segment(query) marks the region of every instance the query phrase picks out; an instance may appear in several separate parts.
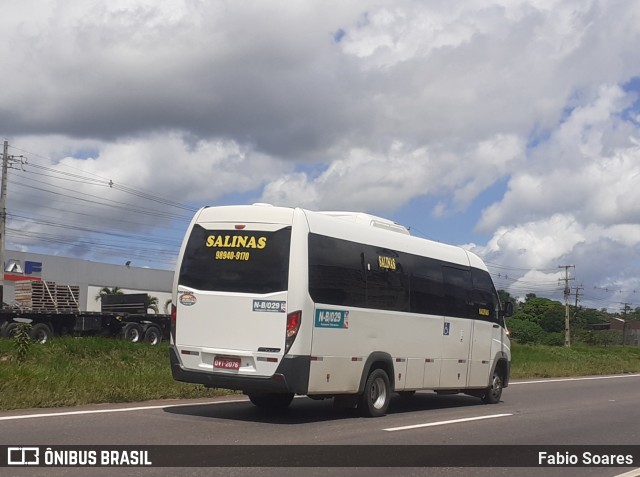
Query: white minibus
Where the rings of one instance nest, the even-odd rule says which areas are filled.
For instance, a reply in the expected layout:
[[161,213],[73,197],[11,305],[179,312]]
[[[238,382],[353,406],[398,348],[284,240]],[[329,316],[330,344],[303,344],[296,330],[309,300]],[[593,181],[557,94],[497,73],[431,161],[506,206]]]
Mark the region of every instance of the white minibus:
[[512,311],[511,303],[502,308],[487,268],[480,258],[464,249],[411,236],[407,229],[391,221],[362,213],[322,212],[257,204],[240,206],[204,207],[195,214],[181,247],[173,287],[171,365],[174,380],[245,392],[256,406],[274,409],[288,407],[296,393],[316,399],[334,398],[337,405],[357,407],[364,416],[384,416],[393,392],[408,396],[421,389],[443,393],[464,393],[481,398],[485,403],[497,403],[509,381],[511,357],[509,340],[504,320]]

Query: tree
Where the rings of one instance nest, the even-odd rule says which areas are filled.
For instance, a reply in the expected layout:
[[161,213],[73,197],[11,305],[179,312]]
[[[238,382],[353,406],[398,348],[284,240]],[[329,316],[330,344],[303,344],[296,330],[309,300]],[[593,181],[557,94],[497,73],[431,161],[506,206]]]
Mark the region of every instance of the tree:
[[514,312],[517,311],[518,307],[518,303],[516,298],[512,297],[510,293],[505,290],[501,289],[497,290],[498,296],[504,308],[505,303],[510,302],[513,304]]
[[552,333],[563,332],[565,327],[565,309],[561,304],[554,302],[547,307],[542,313],[539,323],[541,327],[545,332]]
[[520,344],[539,344],[545,334],[541,327],[536,323],[531,321],[519,319],[513,319],[513,318],[508,321],[508,327],[511,337]]
[[111,288],[107,287],[103,287],[96,296],[94,300],[99,301],[101,300],[103,296],[112,295],[122,295],[125,293],[119,287],[115,287]]

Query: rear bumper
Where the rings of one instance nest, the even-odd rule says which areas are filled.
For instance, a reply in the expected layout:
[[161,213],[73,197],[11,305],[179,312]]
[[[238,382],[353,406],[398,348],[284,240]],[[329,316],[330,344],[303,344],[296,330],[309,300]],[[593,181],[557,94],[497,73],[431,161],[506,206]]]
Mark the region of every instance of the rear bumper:
[[266,377],[250,377],[228,374],[188,370],[182,367],[173,345],[170,349],[170,359],[172,375],[176,381],[203,385],[207,387],[242,391],[246,393],[265,393],[269,392],[284,393],[307,394],[308,390],[310,363],[310,356],[293,356],[284,358],[273,375]]

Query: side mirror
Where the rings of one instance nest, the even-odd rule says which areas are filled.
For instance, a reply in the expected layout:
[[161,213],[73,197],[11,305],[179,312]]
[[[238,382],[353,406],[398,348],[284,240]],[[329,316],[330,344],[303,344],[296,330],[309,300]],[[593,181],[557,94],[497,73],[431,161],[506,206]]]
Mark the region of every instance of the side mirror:
[[505,317],[509,317],[513,315],[514,311],[514,309],[513,302],[509,301],[506,301],[504,304],[504,315]]

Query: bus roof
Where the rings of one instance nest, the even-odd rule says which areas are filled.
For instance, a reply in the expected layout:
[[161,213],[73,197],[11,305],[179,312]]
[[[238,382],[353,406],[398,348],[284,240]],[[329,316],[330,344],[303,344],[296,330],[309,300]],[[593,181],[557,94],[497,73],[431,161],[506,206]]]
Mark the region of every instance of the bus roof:
[[390,220],[360,212],[338,211],[313,211],[305,209],[275,206],[268,204],[257,203],[252,205],[218,206],[201,208],[194,222],[201,223],[236,223],[293,224],[296,209],[305,215],[311,232],[348,240],[400,250],[417,255],[436,257],[453,263],[487,270],[486,266],[478,256],[460,247],[433,241],[428,239],[411,236],[407,228]]

